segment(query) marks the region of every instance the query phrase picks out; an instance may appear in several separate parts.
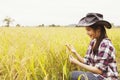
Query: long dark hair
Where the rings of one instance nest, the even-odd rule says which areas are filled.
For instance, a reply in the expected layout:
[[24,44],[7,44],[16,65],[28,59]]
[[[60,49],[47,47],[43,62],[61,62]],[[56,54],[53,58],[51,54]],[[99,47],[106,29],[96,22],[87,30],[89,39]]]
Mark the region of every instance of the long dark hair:
[[97,38],[95,46],[93,47],[93,51],[96,55],[98,53],[98,49],[100,44],[103,39],[108,37],[105,29],[104,25],[101,25],[95,24],[91,26],[90,27],[95,31],[99,29],[100,29],[100,34],[99,38]]

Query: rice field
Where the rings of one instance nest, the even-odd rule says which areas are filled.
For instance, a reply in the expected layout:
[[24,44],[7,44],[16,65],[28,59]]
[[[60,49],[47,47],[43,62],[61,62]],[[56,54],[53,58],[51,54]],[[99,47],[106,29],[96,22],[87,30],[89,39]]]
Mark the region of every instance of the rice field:
[[[53,28],[55,27],[46,28],[48,27],[34,28],[23,28],[17,27],[19,28],[0,28],[0,80],[68,80],[69,75],[68,75],[70,71],[75,70],[84,70],[79,67],[74,65],[72,65],[70,64],[68,58],[69,54],[72,54],[66,49],[65,44],[67,43],[72,44],[76,49],[78,53],[82,56],[84,56],[86,52],[90,39],[86,32],[84,28],[78,28],[70,27],[72,28],[59,27]],[[110,30],[107,30],[108,35],[114,45],[116,49],[116,57],[119,73],[120,71],[120,28],[114,28]]]

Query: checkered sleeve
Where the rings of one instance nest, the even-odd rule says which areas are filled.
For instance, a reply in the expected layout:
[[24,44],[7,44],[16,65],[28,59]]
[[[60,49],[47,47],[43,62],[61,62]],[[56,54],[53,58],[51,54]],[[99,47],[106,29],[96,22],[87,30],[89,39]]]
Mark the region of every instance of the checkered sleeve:
[[90,49],[92,49],[92,45],[93,45],[95,40],[92,40],[89,45],[88,48],[87,53],[86,51],[86,56],[84,58],[84,64],[90,65],[90,59],[91,61],[90,54],[92,50]]
[[84,58],[84,64],[90,65],[88,64],[90,64],[89,57],[86,55]]

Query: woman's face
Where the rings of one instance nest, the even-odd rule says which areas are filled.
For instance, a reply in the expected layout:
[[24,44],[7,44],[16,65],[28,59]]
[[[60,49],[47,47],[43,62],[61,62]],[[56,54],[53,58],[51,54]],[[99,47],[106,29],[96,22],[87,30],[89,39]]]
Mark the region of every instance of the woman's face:
[[99,38],[100,34],[100,30],[99,29],[95,30],[94,29],[90,27],[86,27],[87,34],[88,34],[91,39],[94,39]]

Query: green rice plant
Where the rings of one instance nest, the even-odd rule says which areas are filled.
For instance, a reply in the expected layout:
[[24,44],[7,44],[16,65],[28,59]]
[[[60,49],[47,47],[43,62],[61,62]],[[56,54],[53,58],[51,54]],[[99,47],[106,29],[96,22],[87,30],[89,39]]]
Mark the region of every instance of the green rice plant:
[[[7,28],[2,27],[1,29],[0,27],[0,80],[68,80],[69,76],[69,73],[74,70],[83,70],[78,66],[71,64],[70,64],[68,56],[72,53],[69,53],[66,49],[65,44],[68,43],[74,46],[76,50],[83,58],[87,50],[88,44],[89,46],[90,39],[86,34],[86,32],[84,28],[77,28],[73,27],[69,28],[65,27],[53,27],[47,28],[49,27],[33,28],[9,28],[11,27]],[[120,33],[119,28],[114,28],[110,30],[107,30],[108,36],[111,40],[116,50],[116,57],[118,68],[119,73],[120,71],[120,64],[118,63],[120,60],[120,54],[119,56],[120,50]]]

